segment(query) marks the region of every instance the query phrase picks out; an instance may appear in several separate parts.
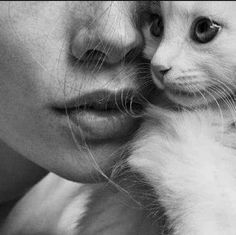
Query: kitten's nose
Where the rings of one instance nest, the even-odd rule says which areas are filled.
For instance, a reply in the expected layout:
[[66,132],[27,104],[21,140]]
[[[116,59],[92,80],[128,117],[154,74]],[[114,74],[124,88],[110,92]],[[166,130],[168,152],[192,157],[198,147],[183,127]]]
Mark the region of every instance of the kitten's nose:
[[153,65],[152,63],[152,69],[156,75],[157,74],[158,74],[162,76],[166,75],[171,69],[169,66],[161,65]]
[[163,69],[159,70],[159,73],[163,74],[162,75],[163,77],[166,73],[167,75],[167,72],[171,69],[169,68],[167,69]]
[[160,89],[164,89],[164,82],[165,76],[171,69],[171,67],[158,64],[153,64],[152,62],[151,67],[152,73],[154,74],[154,78],[153,76],[154,81],[156,84]]
[[162,65],[152,64],[151,63],[151,68],[153,72],[156,76],[157,77],[162,80],[163,80],[164,76],[171,70],[171,67]]

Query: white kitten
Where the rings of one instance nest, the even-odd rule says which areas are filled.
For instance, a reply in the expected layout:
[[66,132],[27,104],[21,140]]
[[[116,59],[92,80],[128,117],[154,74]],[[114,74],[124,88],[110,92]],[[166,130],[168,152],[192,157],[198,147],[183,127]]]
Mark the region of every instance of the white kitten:
[[164,91],[164,95],[172,102],[174,106],[179,107],[183,111],[173,111],[158,107],[150,108],[147,120],[134,143],[133,153],[129,160],[130,165],[136,170],[144,175],[155,189],[159,202],[164,209],[168,220],[168,226],[171,232],[176,235],[214,235],[219,234],[236,235],[236,152],[235,105],[234,98],[236,87],[236,2],[180,2],[162,1],[159,7],[159,3],[154,3],[153,12],[155,16],[154,22],[143,31],[146,36],[146,47],[145,54],[151,61],[151,68],[154,81],[158,87]]

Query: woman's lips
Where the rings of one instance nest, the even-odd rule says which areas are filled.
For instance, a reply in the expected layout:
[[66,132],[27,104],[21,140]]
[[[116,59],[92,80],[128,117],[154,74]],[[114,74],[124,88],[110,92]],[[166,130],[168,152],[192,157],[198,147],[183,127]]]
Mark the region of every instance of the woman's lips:
[[101,140],[111,140],[124,137],[130,134],[137,126],[137,122],[143,107],[140,97],[133,90],[123,90],[115,93],[104,90],[99,90],[101,91],[92,92],[64,103],[63,105],[58,105],[53,107],[54,111],[64,116],[69,117],[73,131],[86,140],[90,141]]
[[113,139],[120,138],[128,134],[134,127],[134,119],[130,116],[124,113],[102,113],[94,111],[84,111],[80,112],[76,112],[70,115],[70,119],[74,124],[82,129],[82,133],[84,138],[90,140]]

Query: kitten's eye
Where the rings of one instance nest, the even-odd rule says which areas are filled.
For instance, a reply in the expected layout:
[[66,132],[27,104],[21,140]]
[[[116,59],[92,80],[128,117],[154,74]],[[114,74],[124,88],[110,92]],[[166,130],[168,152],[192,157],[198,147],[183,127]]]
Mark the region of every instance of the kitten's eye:
[[191,36],[194,41],[201,43],[207,43],[214,39],[218,32],[221,28],[222,27],[215,22],[208,18],[202,17],[201,18],[196,20],[193,24],[192,29],[192,34]]
[[151,33],[154,37],[160,37],[162,34],[164,27],[162,19],[159,15],[154,15],[153,17],[154,19],[150,27],[150,31]]

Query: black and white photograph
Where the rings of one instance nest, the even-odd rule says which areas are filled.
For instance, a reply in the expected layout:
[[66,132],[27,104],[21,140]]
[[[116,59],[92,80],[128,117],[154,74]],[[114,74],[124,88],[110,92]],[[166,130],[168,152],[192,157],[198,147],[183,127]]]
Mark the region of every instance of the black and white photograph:
[[0,235],[236,235],[236,1],[0,1]]

